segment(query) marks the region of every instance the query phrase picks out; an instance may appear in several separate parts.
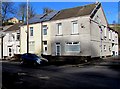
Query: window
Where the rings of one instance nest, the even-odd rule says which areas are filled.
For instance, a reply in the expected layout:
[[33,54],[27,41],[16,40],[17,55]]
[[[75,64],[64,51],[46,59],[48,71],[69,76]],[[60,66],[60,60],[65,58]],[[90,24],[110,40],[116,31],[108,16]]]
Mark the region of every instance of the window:
[[112,41],[116,40],[115,39],[115,32],[112,32]]
[[47,25],[43,25],[43,35],[47,35]]
[[105,27],[104,30],[104,37],[107,37],[107,27]]
[[106,51],[106,45],[104,45],[104,51]]
[[60,35],[62,34],[62,25],[63,24],[59,23],[56,25],[58,26],[57,30],[57,34]]
[[59,56],[61,55],[61,47],[60,43],[56,43],[56,55]]
[[45,47],[45,51],[47,51],[47,47]]
[[74,34],[78,33],[78,25],[77,21],[73,21],[72,24],[72,34]]
[[109,30],[109,40],[111,40],[111,34],[112,34],[111,30]]
[[10,47],[9,50],[9,56],[11,56],[12,49]]
[[34,52],[35,48],[35,43],[36,42],[33,41],[29,42],[29,50],[30,52]]
[[65,49],[67,53],[68,52],[80,52],[80,42],[67,42],[66,45]]
[[111,53],[111,46],[109,46],[109,50]]
[[45,44],[43,45],[47,45],[47,41],[42,42]]
[[33,27],[30,27],[30,36],[33,36]]
[[13,41],[15,37],[14,38],[14,34],[9,34],[8,39],[9,42]]
[[20,38],[20,33],[17,33],[17,39],[19,42]]

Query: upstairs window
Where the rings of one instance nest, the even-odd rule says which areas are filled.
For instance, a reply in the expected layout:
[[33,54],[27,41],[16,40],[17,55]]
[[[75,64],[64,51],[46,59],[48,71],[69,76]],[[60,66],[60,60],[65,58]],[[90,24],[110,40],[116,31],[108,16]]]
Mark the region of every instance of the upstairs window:
[[42,29],[43,27],[43,35],[47,35],[47,25],[43,25]]
[[107,37],[107,27],[105,27],[104,30],[104,37]]
[[20,39],[20,33],[17,33],[17,39],[15,40],[19,41]]
[[33,27],[30,27],[30,36],[33,36]]
[[109,40],[113,39],[112,38],[112,32],[113,31],[109,30]]
[[78,25],[77,21],[73,21],[72,24],[72,34],[77,34],[78,32]]
[[59,23],[57,25],[57,34],[60,35],[62,34],[62,25],[63,24]]

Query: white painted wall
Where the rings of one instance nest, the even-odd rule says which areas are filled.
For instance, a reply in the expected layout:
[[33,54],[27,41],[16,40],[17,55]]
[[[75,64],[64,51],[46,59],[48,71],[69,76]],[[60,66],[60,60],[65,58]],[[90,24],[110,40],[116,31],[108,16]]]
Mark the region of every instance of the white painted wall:
[[[17,36],[16,38],[17,34],[18,32],[19,34],[19,30],[15,31],[7,31],[5,37],[3,39],[3,47],[4,51],[3,49],[3,55],[4,57],[9,56],[10,56],[9,53],[9,48],[11,48],[11,56],[13,56],[15,54],[20,54],[19,50],[20,48],[20,40],[17,40]],[[11,39],[11,40],[8,39],[12,38]]]

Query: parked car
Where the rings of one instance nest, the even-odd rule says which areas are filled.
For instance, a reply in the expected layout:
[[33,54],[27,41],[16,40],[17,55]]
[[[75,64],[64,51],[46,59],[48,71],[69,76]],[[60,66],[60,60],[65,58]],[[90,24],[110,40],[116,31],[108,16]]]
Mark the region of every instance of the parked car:
[[22,54],[21,57],[21,64],[25,64],[23,65],[27,64],[37,66],[38,65],[42,65],[48,63],[48,60],[44,58],[38,56],[34,54],[28,53],[24,53],[26,54]]

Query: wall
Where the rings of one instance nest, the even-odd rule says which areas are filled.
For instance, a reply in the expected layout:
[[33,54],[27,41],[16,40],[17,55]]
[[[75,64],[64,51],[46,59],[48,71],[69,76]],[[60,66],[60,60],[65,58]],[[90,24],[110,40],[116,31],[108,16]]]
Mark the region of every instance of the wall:
[[[99,24],[94,23],[96,22],[91,21],[91,25],[90,23],[91,27],[91,33],[90,31],[91,35],[91,44],[92,42],[91,49],[92,57],[94,57],[99,56],[97,57],[102,56],[106,56],[111,55],[111,52],[109,50],[109,45],[111,49],[112,47],[112,45],[110,41],[109,40],[109,32],[108,28],[107,28],[106,33],[106,37],[104,40],[105,29],[104,26],[106,26],[107,27],[107,22],[103,11],[101,6],[100,8],[95,15],[92,20],[99,22],[98,23],[100,22],[98,21],[102,22],[98,25]],[[106,50],[104,50],[104,45],[106,45]],[[100,25],[105,25],[103,26],[100,28],[99,25]],[[101,34],[101,30],[102,28],[102,32]],[[102,44],[102,48],[101,46]]]
[[[91,55],[90,44],[90,31],[89,16],[85,16],[83,17],[78,17],[66,19],[53,21],[50,22],[51,28],[51,40],[52,48],[51,53],[52,51],[52,56],[55,56],[56,46],[54,45],[58,42],[60,42],[61,46],[61,56],[89,56]],[[65,50],[65,43],[68,42],[78,42],[76,41],[80,42],[80,47],[81,51],[79,53],[67,52]],[[73,21],[77,21],[76,20],[78,21],[78,32],[79,30],[78,34],[74,35],[70,34],[72,33],[72,26],[71,22]],[[62,23],[62,35],[57,35],[57,23]],[[81,23],[84,27],[85,28],[81,28]]]
[[[20,54],[19,50],[20,46],[19,48],[20,44],[20,41],[15,39],[17,39],[16,35],[17,37],[17,33],[19,33],[19,30],[16,31],[7,31],[6,34],[3,39],[3,47],[4,51],[3,49],[3,55],[4,57],[9,56],[9,52],[8,47],[11,47],[12,53],[11,51],[12,55],[10,56],[13,56],[15,54]],[[9,40],[10,36],[12,38],[10,42]]]
[[[35,48],[33,49],[35,49],[33,53],[38,54],[36,55],[41,55],[41,24],[39,23],[35,23],[37,24],[30,24],[29,27],[33,27],[33,38],[32,36],[31,38],[29,34],[29,43],[30,41],[34,41],[35,43]],[[27,51],[27,32],[26,34],[27,30],[27,26],[21,26],[21,30],[20,31],[21,35],[21,39],[20,46],[21,46],[20,50],[21,54],[28,52]],[[29,33],[30,34],[30,30]]]

